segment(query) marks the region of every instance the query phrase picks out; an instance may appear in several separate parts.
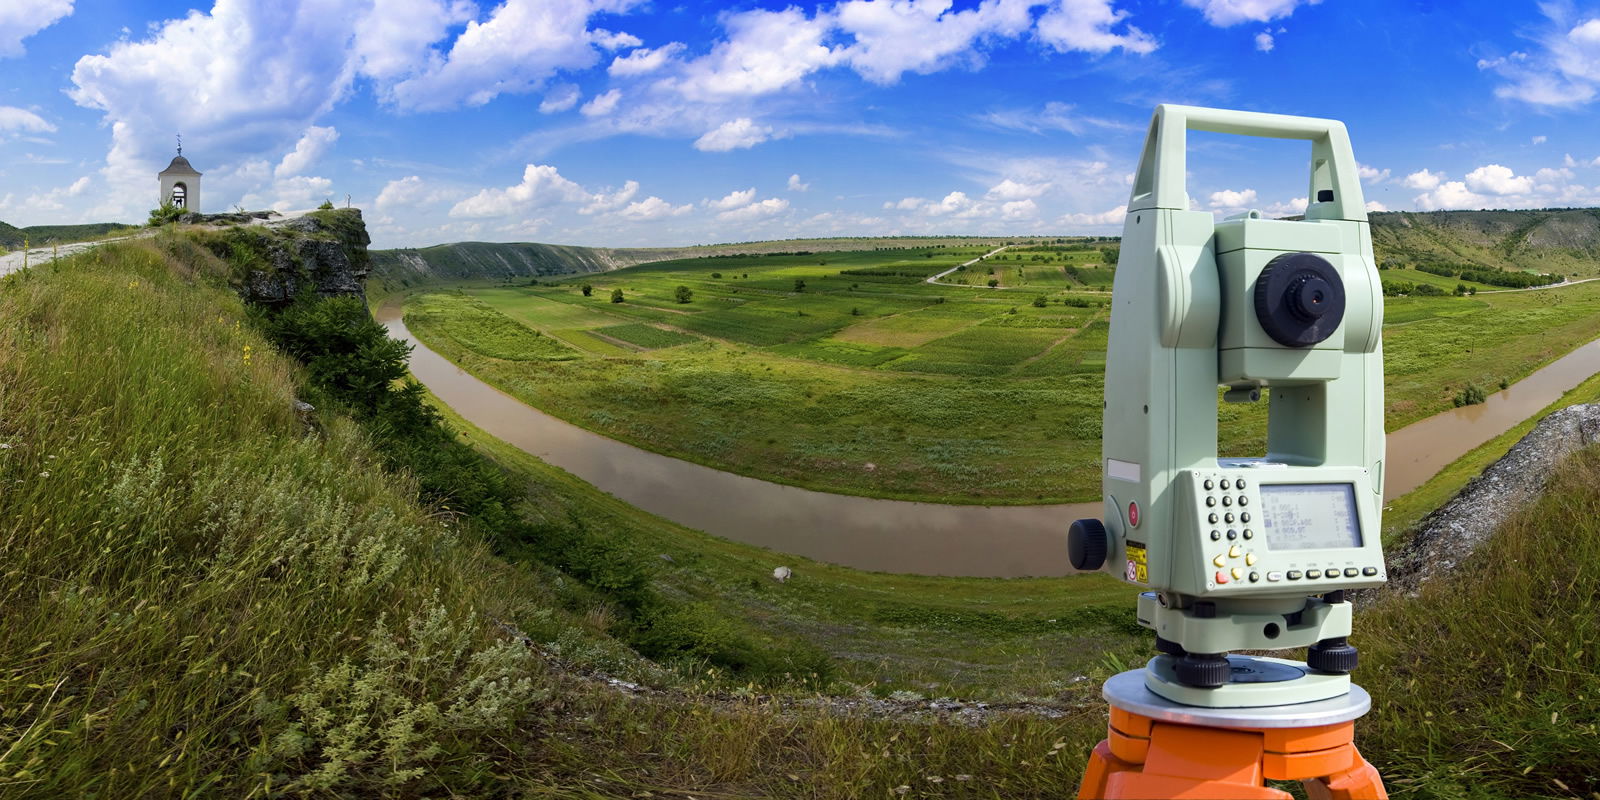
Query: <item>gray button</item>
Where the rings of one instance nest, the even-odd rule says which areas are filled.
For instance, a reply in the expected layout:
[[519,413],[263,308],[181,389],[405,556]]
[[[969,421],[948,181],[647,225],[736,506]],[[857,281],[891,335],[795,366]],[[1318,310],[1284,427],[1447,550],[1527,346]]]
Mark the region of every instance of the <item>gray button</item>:
[[1378,572],[1377,568],[1368,566],[1362,569],[1362,574],[1366,576],[1376,576]]
[[1306,570],[1306,575],[1307,579],[1315,580],[1322,577],[1322,571],[1317,569]]

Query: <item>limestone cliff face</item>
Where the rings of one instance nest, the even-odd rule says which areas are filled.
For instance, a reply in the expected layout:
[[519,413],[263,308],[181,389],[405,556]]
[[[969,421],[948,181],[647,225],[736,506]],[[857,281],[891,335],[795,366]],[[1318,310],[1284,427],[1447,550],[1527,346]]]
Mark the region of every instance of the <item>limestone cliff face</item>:
[[315,212],[265,224],[235,226],[205,233],[203,240],[211,251],[231,264],[240,294],[249,302],[271,306],[285,305],[307,291],[321,297],[352,296],[364,299],[364,281],[371,267],[367,249],[370,239],[359,209],[340,209]]

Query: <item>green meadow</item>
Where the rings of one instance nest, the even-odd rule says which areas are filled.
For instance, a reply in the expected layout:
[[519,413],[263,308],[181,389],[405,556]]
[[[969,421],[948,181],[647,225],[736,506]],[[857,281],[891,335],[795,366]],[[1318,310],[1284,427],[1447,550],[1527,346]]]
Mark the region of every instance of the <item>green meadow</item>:
[[[421,340],[482,378],[549,413],[631,444],[742,474],[829,491],[892,498],[991,504],[1084,501],[1098,497],[1100,419],[1114,242],[1066,240],[1021,243],[994,254],[986,247],[879,248],[849,252],[767,254],[676,260],[548,282],[442,288],[406,298],[406,322]],[[1385,335],[1388,429],[1449,409],[1470,386],[1493,392],[1600,334],[1600,281],[1542,291],[1386,298]],[[1219,439],[1226,455],[1257,454],[1263,445],[1265,406],[1222,405]],[[1447,279],[1414,270],[1393,270],[1407,281]],[[938,285],[925,279],[958,266]],[[526,342],[529,350],[513,354],[510,342]]]

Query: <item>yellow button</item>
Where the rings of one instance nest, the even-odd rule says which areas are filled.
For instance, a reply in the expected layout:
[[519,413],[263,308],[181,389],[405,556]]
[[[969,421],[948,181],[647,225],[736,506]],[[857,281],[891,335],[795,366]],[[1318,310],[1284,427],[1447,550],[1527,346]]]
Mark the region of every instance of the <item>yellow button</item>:
[[1247,566],[1254,566],[1257,560],[1257,556],[1253,553],[1248,553],[1245,557],[1245,562]]
[[1239,545],[1233,545],[1228,552],[1228,556],[1231,558],[1238,558],[1241,554],[1242,550]]
[[1217,567],[1225,567],[1225,558],[1223,555],[1219,555],[1214,558],[1212,563]]
[[1243,575],[1243,570],[1239,568],[1235,568],[1230,571],[1234,580],[1238,580],[1242,579]]

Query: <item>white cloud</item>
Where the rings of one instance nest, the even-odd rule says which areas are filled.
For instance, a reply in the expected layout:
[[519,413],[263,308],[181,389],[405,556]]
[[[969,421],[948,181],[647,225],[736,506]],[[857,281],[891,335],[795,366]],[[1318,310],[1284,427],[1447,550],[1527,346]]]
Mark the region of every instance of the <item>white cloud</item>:
[[631,201],[640,188],[640,184],[634,180],[627,180],[622,188],[610,193],[599,192],[592,195],[587,205],[580,209],[579,213],[585,215],[598,214],[614,210],[623,206]]
[[1534,54],[1515,52],[1506,57],[1479,60],[1479,69],[1494,71],[1507,81],[1494,89],[1497,97],[1520,100],[1533,105],[1570,106],[1585,104],[1596,98],[1596,87],[1600,85],[1600,18],[1575,18],[1575,7],[1569,3],[1546,3],[1539,6],[1549,21],[1545,31],[1536,38],[1542,49]]
[[1386,212],[1390,210],[1382,203],[1376,200],[1366,201],[1365,208],[1367,212]]
[[614,111],[621,97],[621,91],[617,89],[612,89],[595,97],[580,108],[580,114],[589,117],[596,117],[608,115]]
[[1016,200],[1037,198],[1046,192],[1051,186],[1050,182],[1024,183],[1007,178],[989,189],[986,194],[988,198],[1011,201]]
[[1534,145],[1540,145],[1544,143],[1548,140],[1548,137],[1544,135],[1537,135],[1532,138],[1531,143]]
[[551,86],[545,93],[543,99],[538,107],[539,113],[550,114],[565,111],[575,106],[582,95],[581,91],[576,85],[564,83]]
[[1079,135],[1089,127],[1131,133],[1143,131],[1143,124],[1126,123],[1093,116],[1071,104],[1050,100],[1041,108],[1021,108],[992,111],[977,117],[982,121],[996,127],[1023,131],[1036,134],[1057,130]]
[[310,126],[298,141],[294,150],[285,156],[275,170],[275,177],[286,178],[304,172],[317,162],[339,138],[337,130],[331,127]]
[[377,196],[374,204],[377,211],[386,214],[399,210],[416,208],[439,200],[439,193],[427,186],[419,176],[413,175],[388,182]]
[[74,0],[5,0],[0,6],[0,58],[17,57],[25,54],[22,41],[72,13]]
[[1037,205],[1033,199],[1021,199],[1003,203],[1000,210],[1002,218],[1010,220],[1032,219],[1037,216],[1038,209]]
[[788,177],[787,187],[789,191],[805,192],[810,188],[810,184],[801,182],[800,176],[796,173]]
[[1297,197],[1284,202],[1274,203],[1260,210],[1265,216],[1276,218],[1304,214],[1308,205],[1308,197]]
[[1030,28],[1032,21],[1030,9],[1035,0],[985,0],[975,7],[959,11],[952,10],[950,0],[848,0],[835,7],[838,28],[856,40],[844,52],[845,60],[865,78],[878,84],[894,84],[904,72],[928,73],[948,68],[953,58],[975,64],[981,57],[974,48],[985,40],[1002,37],[1014,37]]
[[1577,166],[1576,160],[1569,154],[1565,154],[1563,158],[1563,166],[1567,168],[1572,168]]
[[362,73],[382,81],[402,78],[429,61],[432,44],[445,36],[450,27],[469,22],[477,17],[477,7],[467,0],[372,0],[370,10],[355,27],[353,42],[354,52]]
[[708,201],[707,205],[714,209],[725,210],[732,209],[744,206],[753,202],[756,192],[756,188],[752,187],[745,190],[734,191],[716,201]]
[[1274,36],[1270,30],[1264,30],[1257,34],[1254,39],[1256,49],[1261,52],[1271,52],[1275,46]]
[[1219,27],[1227,27],[1247,21],[1266,22],[1291,15],[1299,5],[1316,5],[1321,0],[1183,0],[1184,5],[1201,10],[1208,22]]
[[1104,212],[1096,213],[1077,213],[1069,214],[1062,218],[1061,223],[1080,226],[1100,226],[1121,225],[1126,215],[1126,205],[1120,205]]
[[1363,164],[1358,164],[1358,176],[1362,181],[1370,183],[1378,183],[1388,179],[1391,173],[1389,169],[1384,169],[1380,170],[1369,165]]
[[631,34],[624,32],[614,32],[603,29],[596,29],[590,32],[590,40],[596,45],[606,50],[615,50],[639,47],[643,43],[641,39]]
[[[35,194],[27,198],[21,207],[26,209],[30,212],[51,211],[60,211],[66,209],[65,199],[82,196],[91,187],[91,179],[87,176],[82,176],[68,186],[55,189],[42,193]],[[9,200],[11,195],[7,194],[7,203],[0,203],[0,206],[10,205]]]
[[1467,174],[1465,181],[1466,186],[1474,192],[1498,195],[1525,194],[1533,189],[1533,180],[1527,176],[1517,177],[1511,169],[1498,164],[1490,164],[1478,168]]
[[388,102],[407,110],[436,110],[485,104],[497,96],[535,91],[559,71],[587,69],[600,59],[596,44],[603,47],[620,42],[612,33],[587,29],[589,18],[596,13],[624,11],[636,3],[632,0],[568,0],[548,3],[541,0],[506,0],[484,22],[471,21],[444,53],[433,52],[415,73],[392,85],[382,94]]
[[1229,190],[1223,190],[1212,193],[1209,198],[1212,208],[1222,210],[1233,210],[1246,208],[1253,204],[1257,201],[1257,192],[1253,189],[1246,189],[1241,191]]
[[582,187],[560,175],[554,166],[529,164],[525,169],[522,181],[516,185],[502,189],[484,189],[476,194],[455,204],[448,215],[458,218],[484,218],[505,216],[531,208],[542,208],[561,203],[574,203],[589,202],[592,198]]
[[25,109],[7,106],[0,106],[0,135],[12,132],[37,133],[50,133],[58,130],[55,126],[34,113]]
[[1418,196],[1414,199],[1415,206],[1420,210],[1470,209],[1482,208],[1488,206],[1488,199],[1469,190],[1466,184],[1460,181],[1449,181],[1438,185],[1434,190]]
[[729,37],[720,42],[707,54],[688,63],[681,77],[670,84],[690,100],[713,101],[761,95],[787,88],[815,70],[838,63],[843,56],[842,48],[837,50],[822,44],[831,31],[832,20],[825,15],[809,17],[799,9],[791,7],[780,11],[753,10],[729,14],[723,18]]
[[664,46],[652,49],[639,49],[625,55],[615,58],[608,68],[608,74],[617,77],[629,77],[647,74],[658,71],[675,58],[677,54],[685,50],[686,46],[680,42],[672,42]]
[[783,212],[789,208],[789,201],[781,198],[768,198],[745,206],[721,212],[717,216],[718,220],[731,221],[747,221],[770,216]]
[[1128,12],[1113,10],[1111,0],[1052,0],[1047,10],[1037,21],[1036,32],[1038,38],[1059,52],[1080,51],[1092,53],[1105,53],[1118,48],[1134,53],[1145,54],[1152,52],[1158,47],[1153,37],[1131,24],[1123,25],[1123,33],[1113,31],[1128,17]]
[[332,180],[323,177],[298,175],[275,181],[265,189],[247,194],[241,200],[242,205],[254,209],[266,207],[281,212],[309,209],[332,198]]
[[723,123],[715,129],[704,134],[695,141],[693,145],[698,150],[709,152],[721,152],[752,147],[771,138],[773,134],[772,128],[754,123],[750,118],[743,117]]
[[676,207],[656,196],[651,196],[642,201],[631,203],[618,214],[627,219],[641,221],[648,221],[683,215],[691,212],[693,207],[690,203]]
[[1445,176],[1444,172],[1433,173],[1425,168],[1408,175],[1402,180],[1402,184],[1408,188],[1425,191],[1430,191],[1438,187]]

